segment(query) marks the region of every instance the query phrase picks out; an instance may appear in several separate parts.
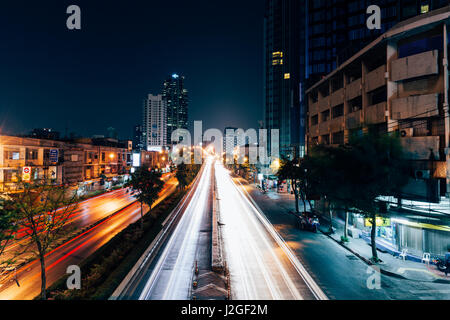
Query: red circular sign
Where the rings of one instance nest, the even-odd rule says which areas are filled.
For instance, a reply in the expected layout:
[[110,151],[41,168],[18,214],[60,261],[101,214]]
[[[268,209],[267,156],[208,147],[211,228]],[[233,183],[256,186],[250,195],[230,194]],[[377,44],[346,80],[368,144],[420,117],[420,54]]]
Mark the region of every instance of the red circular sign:
[[23,171],[23,172],[28,174],[29,172],[30,174],[30,168],[26,167],[28,168],[24,168]]

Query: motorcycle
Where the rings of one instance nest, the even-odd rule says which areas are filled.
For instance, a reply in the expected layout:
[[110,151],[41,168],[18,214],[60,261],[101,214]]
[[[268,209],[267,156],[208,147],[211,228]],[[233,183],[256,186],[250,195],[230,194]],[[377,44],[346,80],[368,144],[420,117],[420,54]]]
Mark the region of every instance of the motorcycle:
[[317,233],[320,223],[318,217],[308,212],[304,212],[299,218],[299,225],[300,229],[312,231],[312,232]]
[[433,264],[435,264],[438,270],[445,273],[446,267],[444,259],[440,258],[441,257],[437,257],[432,260]]

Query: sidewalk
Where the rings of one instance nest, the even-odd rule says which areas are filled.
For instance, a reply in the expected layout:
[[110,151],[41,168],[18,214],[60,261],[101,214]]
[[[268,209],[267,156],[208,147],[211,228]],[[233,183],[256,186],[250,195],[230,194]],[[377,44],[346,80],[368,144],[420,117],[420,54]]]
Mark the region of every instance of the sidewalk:
[[[378,249],[378,258],[383,261],[376,264],[380,269],[380,272],[392,276],[415,281],[419,281],[443,283],[450,283],[450,274],[446,277],[444,273],[437,270],[436,266],[423,263],[406,260],[405,261],[388,253],[382,252]],[[349,238],[349,242],[345,243],[340,242],[344,231],[344,221],[338,218],[333,218],[333,226],[336,232],[332,234],[328,234],[329,226],[329,221],[320,216],[321,224],[320,231],[360,258],[368,264],[373,265],[370,259],[372,256],[371,245],[361,238]]]

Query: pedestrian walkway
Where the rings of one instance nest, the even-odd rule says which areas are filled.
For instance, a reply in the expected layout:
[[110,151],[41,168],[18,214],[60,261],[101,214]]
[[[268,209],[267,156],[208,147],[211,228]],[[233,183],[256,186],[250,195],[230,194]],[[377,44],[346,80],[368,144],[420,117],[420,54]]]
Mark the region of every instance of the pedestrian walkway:
[[[397,277],[416,281],[439,282],[448,282],[450,285],[450,274],[446,277],[444,273],[437,270],[436,266],[409,260],[404,260],[397,256],[393,256],[392,254],[378,250],[377,253],[381,262],[376,264],[382,273]],[[333,218],[333,226],[335,230],[334,234],[329,234],[329,221],[321,216],[321,231],[350,251],[368,264],[373,264],[370,260],[372,256],[372,250],[370,244],[361,238],[349,238],[349,242],[345,243],[341,243],[341,237],[344,232],[344,221],[338,218]]]

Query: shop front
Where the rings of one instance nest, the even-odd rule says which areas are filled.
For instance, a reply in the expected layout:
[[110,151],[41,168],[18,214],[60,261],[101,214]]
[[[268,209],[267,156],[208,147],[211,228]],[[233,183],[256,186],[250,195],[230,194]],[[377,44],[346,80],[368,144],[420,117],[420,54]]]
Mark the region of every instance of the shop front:
[[[433,256],[443,256],[447,251],[450,245],[450,227],[445,225],[441,225],[442,221],[436,220],[435,223],[425,223],[420,221],[420,217],[410,216],[411,217],[397,216],[390,217],[376,217],[376,242],[379,249],[396,255],[406,249],[410,259],[420,261],[424,253],[429,253]],[[353,220],[351,224],[360,231],[360,237],[370,243],[371,222],[369,219],[359,215],[353,215]]]

